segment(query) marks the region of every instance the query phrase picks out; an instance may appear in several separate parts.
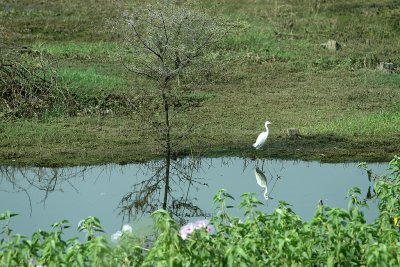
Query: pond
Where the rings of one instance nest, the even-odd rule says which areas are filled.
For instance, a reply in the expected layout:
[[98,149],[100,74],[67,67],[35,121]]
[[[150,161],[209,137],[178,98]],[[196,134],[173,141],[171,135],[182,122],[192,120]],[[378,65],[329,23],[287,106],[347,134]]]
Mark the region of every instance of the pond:
[[[360,187],[363,198],[372,193],[372,183],[368,179],[366,172],[357,167],[357,163],[335,164],[322,164],[318,162],[312,162],[281,160],[255,160],[243,158],[208,158],[196,159],[187,157],[172,160],[170,166],[171,175],[166,188],[164,176],[165,162],[161,160],[142,164],[89,166],[83,167],[50,168],[28,167],[21,168],[5,166],[0,166],[0,212],[7,210],[20,214],[12,219],[11,224],[12,232],[30,236],[37,229],[50,230],[50,225],[63,219],[68,219],[72,227],[65,232],[68,237],[78,236],[76,228],[79,221],[89,216],[95,216],[99,218],[108,237],[124,224],[129,223],[138,231],[145,233],[150,231],[151,222],[148,213],[163,207],[169,209],[180,223],[213,214],[212,198],[219,189],[223,188],[236,199],[236,207],[240,200],[240,195],[246,192],[254,192],[263,205],[259,209],[266,212],[272,212],[277,205],[278,201],[283,200],[291,204],[294,211],[306,221],[313,216],[316,207],[321,200],[325,206],[346,208],[348,202],[346,198],[348,190],[353,187]],[[375,201],[370,200],[370,210],[365,210],[367,220],[371,222],[378,214]],[[377,174],[384,174],[388,164],[367,164]],[[231,210],[234,216],[242,216],[242,211],[237,208]]]

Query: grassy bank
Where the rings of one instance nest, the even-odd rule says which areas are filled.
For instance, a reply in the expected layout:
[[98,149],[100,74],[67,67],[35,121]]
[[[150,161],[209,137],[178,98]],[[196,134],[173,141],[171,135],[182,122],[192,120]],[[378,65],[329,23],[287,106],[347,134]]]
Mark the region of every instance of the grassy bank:
[[[355,160],[366,161],[387,161],[400,152],[400,72],[380,72],[376,67],[384,61],[400,65],[400,4],[395,1],[247,1],[221,1],[216,7],[214,1],[202,0],[201,5],[212,7],[216,12],[246,25],[243,29],[231,35],[207,57],[218,65],[209,72],[202,70],[190,96],[195,105],[176,117],[175,125],[184,126],[188,120],[195,124],[192,133],[178,144],[180,153],[200,152],[205,155],[219,156],[224,155],[313,159],[325,161]],[[138,92],[151,86],[148,82],[127,72],[118,60],[118,37],[110,33],[110,22],[120,16],[124,10],[131,7],[131,1],[119,1],[118,5],[111,1],[71,1],[58,0],[50,3],[39,1],[6,1],[0,4],[0,31],[4,43],[30,47],[35,51],[45,54],[57,67],[57,71],[63,82],[80,102],[80,109],[71,116],[61,116],[52,113],[34,118],[18,118],[0,117],[0,164],[28,164],[51,165],[142,161],[159,156],[157,134],[144,126],[137,111],[129,109],[126,99],[135,101]],[[266,148],[260,151],[253,150],[251,145],[261,130],[266,119],[272,122],[269,139]],[[341,50],[331,51],[323,46],[330,38],[341,43]],[[285,130],[292,127],[298,128],[301,134],[299,138],[287,138]]]

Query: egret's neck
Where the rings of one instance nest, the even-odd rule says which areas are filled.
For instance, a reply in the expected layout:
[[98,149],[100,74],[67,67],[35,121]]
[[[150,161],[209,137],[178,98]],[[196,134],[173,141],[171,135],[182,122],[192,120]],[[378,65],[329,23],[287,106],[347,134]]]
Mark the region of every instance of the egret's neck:
[[268,194],[268,190],[267,192],[268,188],[266,187],[265,186],[264,196],[265,200],[268,200],[269,199]]

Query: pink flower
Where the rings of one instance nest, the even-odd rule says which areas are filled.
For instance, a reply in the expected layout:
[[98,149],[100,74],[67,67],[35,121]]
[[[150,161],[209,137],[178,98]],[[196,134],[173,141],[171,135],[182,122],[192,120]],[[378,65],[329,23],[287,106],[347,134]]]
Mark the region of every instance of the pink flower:
[[209,224],[209,221],[205,219],[203,220],[199,220],[194,223],[189,223],[181,227],[180,231],[180,235],[182,239],[186,240],[188,236],[194,232],[194,230],[205,229],[206,229],[207,233],[210,234],[214,234],[215,232],[215,228],[213,225]]
[[208,234],[212,234],[211,235],[215,233],[215,227],[213,225],[209,224],[207,227],[207,230]]
[[189,234],[190,235],[195,229],[195,227],[193,223],[189,223],[181,227],[180,232],[181,237],[185,240]]
[[206,227],[208,226],[209,222],[209,221],[205,219],[206,220],[200,220],[196,221],[194,225],[195,229],[207,228]]

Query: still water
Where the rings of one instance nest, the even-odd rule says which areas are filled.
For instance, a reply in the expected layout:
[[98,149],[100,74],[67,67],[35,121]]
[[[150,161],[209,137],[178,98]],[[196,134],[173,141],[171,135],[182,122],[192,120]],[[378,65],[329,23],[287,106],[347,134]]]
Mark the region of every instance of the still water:
[[[219,189],[223,188],[237,200],[236,205],[240,200],[240,195],[246,192],[253,192],[264,205],[259,209],[271,213],[281,199],[291,204],[294,211],[305,220],[310,219],[313,215],[318,202],[322,200],[324,205],[347,208],[348,200],[346,196],[349,189],[356,186],[360,188],[364,198],[372,185],[364,171],[358,168],[356,163],[336,164],[323,164],[316,162],[273,160],[253,160],[241,158],[228,158],[196,159],[187,158],[171,161],[171,176],[166,189],[163,161],[155,161],[147,164],[111,165],[59,168],[20,168],[0,166],[0,212],[7,210],[20,214],[12,219],[11,224],[13,232],[29,236],[39,228],[48,231],[51,224],[66,218],[72,227],[65,232],[67,236],[84,236],[76,231],[77,223],[88,216],[95,216],[99,218],[108,236],[121,228],[122,224],[129,223],[138,231],[142,233],[149,231],[150,220],[147,213],[162,207],[164,203],[174,214],[178,221],[191,220],[195,217],[207,217],[213,213],[212,198]],[[369,201],[370,209],[365,212],[368,221],[372,221],[377,215],[376,203]],[[376,174],[384,174],[388,164],[367,164]],[[232,210],[232,215],[241,216],[242,211],[237,208]]]

